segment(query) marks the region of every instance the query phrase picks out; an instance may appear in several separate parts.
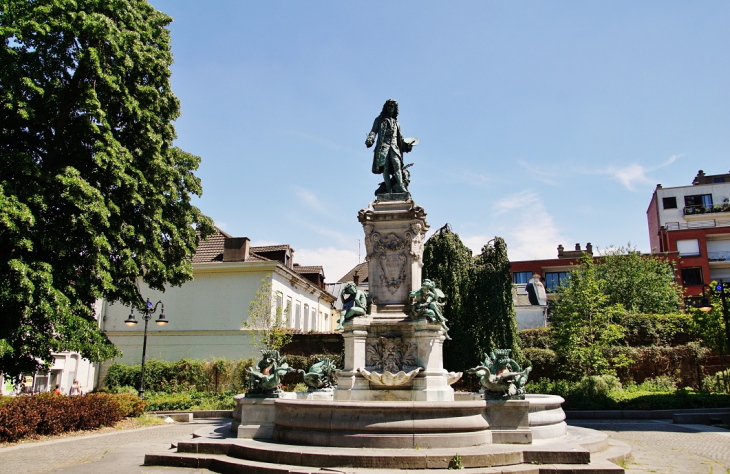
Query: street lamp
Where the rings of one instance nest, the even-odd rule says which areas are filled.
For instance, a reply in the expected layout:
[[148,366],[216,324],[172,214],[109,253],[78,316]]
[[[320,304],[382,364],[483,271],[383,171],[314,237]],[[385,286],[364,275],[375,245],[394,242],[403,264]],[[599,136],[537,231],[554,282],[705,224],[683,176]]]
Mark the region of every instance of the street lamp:
[[[728,351],[730,351],[730,326],[728,312],[728,308],[726,302],[726,297],[725,290],[730,288],[730,283],[724,282],[721,281],[712,287],[715,291],[719,293],[721,300],[722,313],[724,322]],[[698,309],[703,312],[710,312],[713,308],[705,294],[705,288],[710,288],[710,285],[705,284],[703,287],[703,296],[699,304]]]
[[[160,326],[166,325],[169,321],[165,318],[164,311],[164,305],[161,300],[153,305],[148,298],[145,306],[137,309],[143,314],[143,318],[145,322],[144,331],[143,347],[141,369],[140,382],[138,392],[140,398],[143,398],[144,392],[144,375],[146,352],[148,323],[152,315],[156,312],[158,305],[161,305],[161,311],[159,317],[155,322]],[[127,320],[123,321],[130,327],[136,325],[138,321],[136,319],[134,313],[134,306]]]

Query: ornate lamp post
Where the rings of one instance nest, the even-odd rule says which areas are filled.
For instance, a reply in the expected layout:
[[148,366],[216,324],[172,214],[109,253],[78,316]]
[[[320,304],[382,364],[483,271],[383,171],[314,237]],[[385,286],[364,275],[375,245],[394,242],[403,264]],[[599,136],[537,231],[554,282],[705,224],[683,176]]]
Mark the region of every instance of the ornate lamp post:
[[[727,347],[730,352],[730,318],[728,314],[728,309],[725,290],[730,288],[730,283],[724,282],[719,282],[712,288],[719,293],[721,300],[722,312],[725,328]],[[708,299],[705,295],[705,288],[710,288],[710,285],[703,285],[703,296],[698,307],[702,312],[710,312],[714,307],[709,303]]]
[[[161,311],[159,317],[155,322],[160,326],[166,325],[169,321],[165,318],[164,311],[164,305],[161,300],[153,305],[148,298],[145,307],[138,308],[143,315],[144,323],[145,321],[141,371],[139,389],[139,397],[143,399],[144,391],[144,375],[146,352],[148,323],[152,316],[156,311],[159,304],[161,307]],[[132,307],[132,311],[126,321],[125,319],[125,324],[131,327],[137,324],[137,321],[134,314],[134,307]]]

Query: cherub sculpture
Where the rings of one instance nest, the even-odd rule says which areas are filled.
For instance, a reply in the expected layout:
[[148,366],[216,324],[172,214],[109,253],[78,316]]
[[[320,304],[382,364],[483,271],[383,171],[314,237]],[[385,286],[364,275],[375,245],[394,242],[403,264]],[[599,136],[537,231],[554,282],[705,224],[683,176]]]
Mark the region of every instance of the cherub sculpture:
[[315,364],[310,367],[308,373],[300,369],[299,372],[303,374],[304,383],[309,387],[308,391],[327,390],[332,389],[336,383],[336,375],[338,370],[332,360],[326,357],[320,357]]
[[346,320],[359,316],[365,315],[367,311],[367,298],[365,294],[362,290],[358,289],[354,282],[346,282],[341,292],[341,299],[343,303],[343,309],[341,313],[341,316],[335,331],[343,330],[344,329],[343,325]]
[[262,350],[262,359],[257,365],[257,369],[251,368],[247,369],[249,373],[248,380],[252,384],[252,388],[248,393],[254,395],[272,395],[280,391],[280,385],[281,377],[287,373],[297,371],[284,362],[286,356],[280,356],[279,350]]
[[409,298],[411,298],[411,315],[414,317],[425,317],[432,322],[440,324],[444,329],[446,338],[450,340],[448,333],[447,319],[443,315],[443,311],[445,295],[440,289],[436,288],[435,283],[428,278],[422,281],[422,286],[419,290],[409,293]]
[[482,391],[490,398],[515,399],[520,399],[524,398],[525,388],[529,374],[532,368],[528,367],[522,371],[517,362],[510,358],[511,349],[497,349],[489,354],[485,354],[485,358],[481,365],[466,371],[475,374],[480,378],[480,383],[483,387]]

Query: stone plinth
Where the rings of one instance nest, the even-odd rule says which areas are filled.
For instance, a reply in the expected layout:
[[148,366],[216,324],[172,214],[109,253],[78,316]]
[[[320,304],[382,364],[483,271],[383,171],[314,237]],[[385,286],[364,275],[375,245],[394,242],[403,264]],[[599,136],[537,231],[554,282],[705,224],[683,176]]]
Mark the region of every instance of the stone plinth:
[[411,200],[405,201],[375,201],[359,212],[358,218],[363,226],[369,267],[369,292],[374,303],[378,308],[378,313],[387,305],[404,305],[408,303],[408,293],[420,288],[424,238],[429,227],[425,220],[426,212]]
[[[372,305],[370,315],[352,318],[344,324],[345,357],[343,370],[338,375],[338,385],[334,395],[335,401],[453,401],[454,392],[450,385],[458,379],[457,374],[449,374],[443,367],[443,343],[445,337],[443,328],[424,319],[414,320],[409,315],[410,308],[409,293],[420,289],[424,237],[429,227],[425,219],[425,211],[411,200],[403,201],[375,201],[359,213],[358,217],[363,226],[369,266],[369,289]],[[385,380],[398,382],[388,385]]]

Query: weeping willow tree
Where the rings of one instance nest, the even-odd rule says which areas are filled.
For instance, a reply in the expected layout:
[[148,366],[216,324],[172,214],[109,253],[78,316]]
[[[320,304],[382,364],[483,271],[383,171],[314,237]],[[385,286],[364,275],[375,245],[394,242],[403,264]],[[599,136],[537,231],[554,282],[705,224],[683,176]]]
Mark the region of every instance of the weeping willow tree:
[[444,313],[449,322],[451,341],[446,341],[444,348],[444,365],[450,370],[463,370],[476,365],[483,358],[483,354],[498,348],[512,349],[513,358],[522,362],[512,297],[512,282],[506,244],[503,239],[497,237],[484,246],[480,255],[473,257],[471,251],[446,224],[427,241],[424,250],[423,278],[432,279],[445,294],[447,299]]

